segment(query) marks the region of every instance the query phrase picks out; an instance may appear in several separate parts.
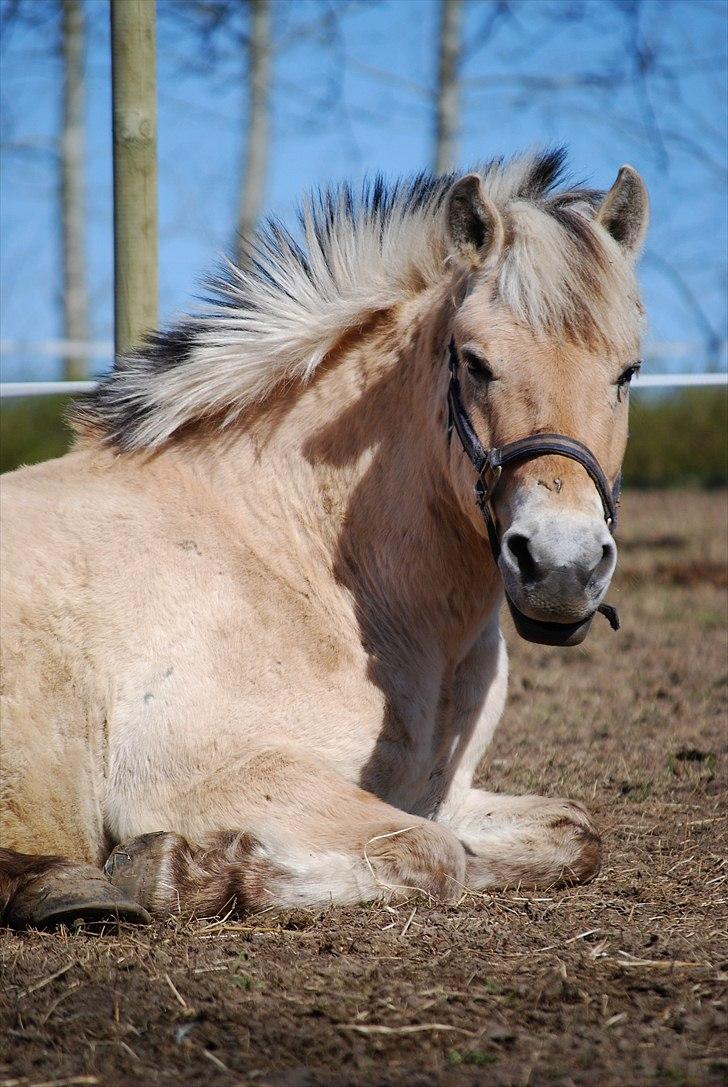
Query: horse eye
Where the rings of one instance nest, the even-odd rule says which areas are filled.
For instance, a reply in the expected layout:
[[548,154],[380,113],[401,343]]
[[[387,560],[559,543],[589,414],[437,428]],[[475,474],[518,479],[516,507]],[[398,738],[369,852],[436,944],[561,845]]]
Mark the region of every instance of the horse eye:
[[638,361],[625,369],[617,380],[616,384],[620,389],[628,386],[634,376],[635,376],[639,373],[641,366],[641,361]]
[[466,366],[470,374],[478,381],[484,383],[488,383],[496,379],[486,360],[472,351],[466,350],[463,353],[463,358]]

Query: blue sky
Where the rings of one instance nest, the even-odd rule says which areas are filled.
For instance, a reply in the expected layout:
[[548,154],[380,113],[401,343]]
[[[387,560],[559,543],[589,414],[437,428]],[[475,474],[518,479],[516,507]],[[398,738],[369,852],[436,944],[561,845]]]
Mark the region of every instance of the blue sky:
[[[584,0],[518,0],[507,7],[485,0],[465,3],[462,110],[458,160],[463,166],[531,146],[566,143],[576,177],[607,188],[621,163],[628,160],[643,173],[652,194],[653,224],[641,274],[650,320],[649,344],[678,341],[697,345],[688,357],[656,359],[651,368],[698,369],[717,360],[704,349],[710,335],[725,339],[728,236],[726,198],[726,46],[728,5],[721,0]],[[276,44],[273,138],[266,208],[288,217],[305,187],[343,177],[356,178],[379,171],[393,176],[430,166],[438,0],[297,0],[273,0],[273,19]],[[160,188],[160,314],[165,322],[193,307],[201,277],[231,245],[246,111],[242,47],[231,34],[216,39],[220,59],[208,67],[209,54],[165,0],[159,10],[158,61]],[[3,339],[44,340],[61,335],[57,192],[52,150],[60,112],[60,67],[54,45],[54,0],[32,0],[39,25],[6,27],[2,54],[1,323]],[[92,333],[98,340],[112,337],[112,247],[110,76],[107,1],[86,0],[89,25],[87,132],[88,251]],[[6,357],[2,360],[5,379],[31,379],[57,374],[57,360]]]

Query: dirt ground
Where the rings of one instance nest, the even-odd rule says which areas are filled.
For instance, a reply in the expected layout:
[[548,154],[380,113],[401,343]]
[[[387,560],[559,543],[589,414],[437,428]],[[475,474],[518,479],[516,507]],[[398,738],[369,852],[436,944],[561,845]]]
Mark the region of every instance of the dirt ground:
[[619,574],[609,599],[621,609],[623,629],[617,636],[596,620],[586,645],[566,651],[528,646],[510,636],[512,668],[510,704],[480,779],[497,790],[571,795],[591,806],[605,835],[605,866],[593,884],[575,889],[471,895],[448,909],[413,900],[399,905],[260,915],[242,922],[167,923],[114,935],[0,932],[0,1086],[197,1084],[206,1085],[453,1087],[464,1085],[700,1085],[728,1082],[725,982],[728,975],[725,777],[728,746],[726,707],[726,494],[628,494],[623,502]]

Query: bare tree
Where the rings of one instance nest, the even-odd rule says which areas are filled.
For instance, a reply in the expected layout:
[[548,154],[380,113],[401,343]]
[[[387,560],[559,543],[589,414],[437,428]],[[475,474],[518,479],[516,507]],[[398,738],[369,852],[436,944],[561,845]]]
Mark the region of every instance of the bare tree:
[[[241,53],[245,63],[245,107],[237,131],[241,140],[240,167],[234,215],[234,257],[241,266],[248,259],[246,242],[254,232],[265,205],[268,169],[272,143],[271,120],[276,92],[285,103],[282,128],[312,135],[335,123],[358,155],[343,87],[343,76],[349,61],[342,26],[346,17],[358,10],[363,0],[313,0],[311,5],[277,4],[262,0],[157,0],[162,38],[186,75],[194,73],[209,86],[228,87],[241,81]],[[286,65],[286,74],[274,73],[276,57],[304,57],[305,69],[294,60]],[[318,59],[311,60],[314,49]]]
[[[85,97],[84,74],[85,40],[85,19],[82,0],[62,0],[61,38],[62,42],[63,77],[62,126],[60,137],[60,200],[62,243],[62,285],[64,334],[66,339],[76,342],[88,340],[88,315],[85,250],[85,137],[84,114]],[[84,355],[70,351],[64,362],[64,376],[71,381],[86,377],[87,363]]]
[[248,40],[248,111],[239,203],[238,208],[236,258],[241,265],[245,261],[246,241],[254,231],[262,207],[267,168],[269,133],[270,69],[271,52],[269,0],[249,0],[250,14],[250,30]]
[[438,74],[436,96],[434,165],[436,174],[442,174],[453,168],[456,158],[456,146],[459,111],[458,74],[460,47],[460,28],[462,0],[441,0],[438,40]]

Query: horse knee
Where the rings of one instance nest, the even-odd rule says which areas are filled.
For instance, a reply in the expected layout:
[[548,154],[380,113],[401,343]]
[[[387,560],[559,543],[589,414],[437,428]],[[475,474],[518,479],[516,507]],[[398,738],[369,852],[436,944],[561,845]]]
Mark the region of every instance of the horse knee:
[[383,891],[419,891],[437,900],[454,901],[461,895],[465,882],[466,858],[463,846],[449,830],[437,824],[424,821],[396,829],[385,829],[372,835],[365,844],[364,857]]

